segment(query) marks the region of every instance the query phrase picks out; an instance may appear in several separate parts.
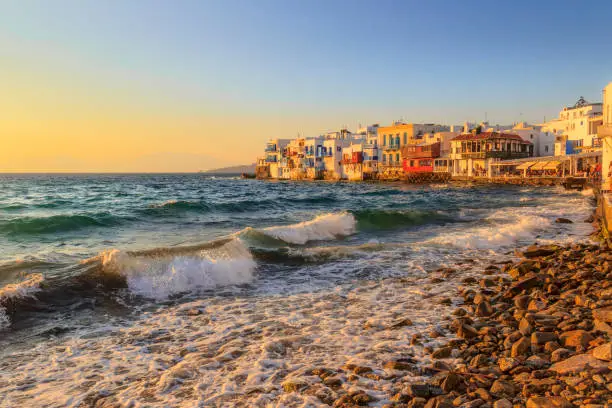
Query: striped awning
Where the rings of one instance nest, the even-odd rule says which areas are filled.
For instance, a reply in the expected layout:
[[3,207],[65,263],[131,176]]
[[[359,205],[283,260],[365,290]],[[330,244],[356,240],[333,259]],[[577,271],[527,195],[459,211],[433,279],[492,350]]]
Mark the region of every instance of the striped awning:
[[529,168],[535,164],[535,162],[524,162],[516,167],[517,170],[525,170]]

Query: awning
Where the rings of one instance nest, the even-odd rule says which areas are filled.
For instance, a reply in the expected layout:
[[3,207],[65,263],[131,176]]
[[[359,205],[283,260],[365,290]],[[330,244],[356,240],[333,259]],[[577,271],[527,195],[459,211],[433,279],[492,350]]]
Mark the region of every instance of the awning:
[[549,161],[551,162],[546,162],[545,166],[543,166],[542,170],[556,170],[561,163],[557,161]]
[[516,167],[516,170],[525,170],[529,168],[530,167],[536,163],[534,162],[524,162]]

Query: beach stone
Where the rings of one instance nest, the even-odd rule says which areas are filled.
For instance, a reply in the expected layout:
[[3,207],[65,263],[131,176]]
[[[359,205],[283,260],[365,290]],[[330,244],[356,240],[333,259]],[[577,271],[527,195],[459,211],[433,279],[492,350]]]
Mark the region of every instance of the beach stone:
[[531,336],[531,343],[535,345],[541,345],[546,343],[556,341],[558,336],[554,333],[550,332],[534,332]]
[[555,223],[569,224],[573,223],[573,221],[567,218],[560,217],[555,220]]
[[331,388],[336,388],[341,387],[343,383],[342,379],[336,376],[329,376],[331,377],[327,377],[323,380],[323,384]]
[[470,339],[474,338],[478,336],[478,331],[473,327],[467,324],[462,324],[459,328],[458,332],[457,333],[458,337],[466,339]]
[[514,303],[517,308],[522,310],[526,310],[531,300],[531,296],[527,295],[524,295],[520,296],[516,296],[514,299]]
[[476,308],[476,315],[480,317],[486,317],[490,316],[494,313],[493,309],[488,301],[483,301],[479,303],[478,304]]
[[610,361],[612,360],[612,342],[611,342],[604,344],[597,347],[591,351],[592,355],[599,360]]
[[506,372],[511,370],[518,366],[520,364],[519,360],[518,360],[514,358],[509,358],[503,357],[498,360],[498,365],[501,370],[501,371]]
[[429,399],[425,405],[425,408],[453,408],[453,406],[446,396],[437,396],[433,398]]
[[477,408],[482,406],[487,403],[483,400],[484,399],[478,398],[471,401],[467,401],[460,405],[460,408]]
[[560,247],[553,245],[549,245],[547,246],[531,246],[527,248],[527,250],[522,253],[522,256],[526,258],[531,258],[548,256],[554,254]]
[[500,397],[513,397],[516,393],[515,386],[512,382],[508,381],[501,380],[497,380],[493,382],[493,383],[490,389],[490,393],[495,396]]
[[612,306],[608,306],[602,308],[594,309],[592,313],[594,319],[599,320],[606,323],[612,323]]
[[425,384],[409,384],[404,388],[403,392],[406,394],[410,395],[411,397],[415,397],[426,398],[430,396],[430,389],[429,385]]
[[455,390],[461,385],[462,381],[461,377],[458,375],[454,373],[448,373],[450,374],[446,375],[440,386],[445,393],[448,393]]
[[530,340],[526,337],[522,337],[514,343],[511,348],[511,357],[517,357],[525,355],[529,350],[530,348]]
[[432,357],[436,359],[442,359],[450,357],[452,352],[452,347],[443,347],[439,348],[435,351],[432,353]]
[[532,397],[528,399],[526,404],[526,408],[571,408],[574,406],[564,398],[555,396],[556,397]]
[[504,398],[494,402],[493,407],[494,408],[513,408],[513,407],[512,403],[508,400]]
[[589,342],[593,340],[593,338],[591,334],[584,330],[574,330],[570,331],[567,331],[561,334],[559,338],[561,345],[565,347],[573,347],[571,348],[581,347],[585,348],[588,346]]
[[415,365],[408,362],[400,361],[388,361],[384,366],[385,369],[399,370],[403,371],[407,371],[411,370],[415,368]]
[[409,402],[407,406],[410,408],[424,408],[427,401],[425,398],[419,397],[415,397]]
[[308,386],[308,384],[302,380],[298,379],[290,379],[292,380],[287,380],[281,384],[282,387],[284,391],[288,393],[293,392],[298,392],[304,389]]
[[572,351],[564,348],[558,348],[551,353],[551,361],[554,362],[558,362],[564,360],[568,358],[572,355]]
[[590,368],[598,372],[605,372],[609,371],[608,367],[608,363],[599,360],[590,354],[580,354],[555,363],[548,369],[562,375],[573,374],[577,374]]
[[519,323],[519,330],[523,336],[528,336],[532,333],[533,329],[533,328],[527,319],[523,318],[522,318]]

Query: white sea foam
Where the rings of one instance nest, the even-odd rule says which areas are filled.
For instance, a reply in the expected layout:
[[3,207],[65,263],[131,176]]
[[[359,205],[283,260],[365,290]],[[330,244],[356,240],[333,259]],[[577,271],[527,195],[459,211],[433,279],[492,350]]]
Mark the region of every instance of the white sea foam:
[[238,238],[220,247],[210,250],[203,250],[192,254],[173,256],[141,256],[130,254],[117,250],[108,251],[102,255],[102,263],[104,268],[125,276],[130,290],[135,294],[156,299],[164,299],[174,294],[202,289],[210,289],[218,287],[251,282],[256,265],[248,250]]
[[346,211],[339,213],[330,213],[318,216],[314,219],[296,224],[284,226],[277,226],[265,228],[258,231],[264,234],[291,244],[304,244],[310,241],[328,240],[332,240],[342,236],[347,236],[356,232],[356,221],[354,216]]
[[[0,304],[12,299],[33,297],[40,289],[40,285],[44,280],[43,275],[37,273],[28,275],[21,281],[16,283],[8,284],[0,288]],[[0,330],[10,326],[11,322],[5,307],[0,306]]]

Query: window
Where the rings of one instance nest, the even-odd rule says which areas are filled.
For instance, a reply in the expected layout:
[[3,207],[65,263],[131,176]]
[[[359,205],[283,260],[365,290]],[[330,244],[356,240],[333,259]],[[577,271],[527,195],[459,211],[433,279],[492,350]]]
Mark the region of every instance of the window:
[[383,146],[386,146],[387,142],[387,136],[385,133],[383,136]]
[[400,162],[400,155],[398,152],[396,155],[396,162],[400,163],[398,162]]
[[549,151],[549,147],[547,144],[545,147],[545,152],[548,152]]
[[533,134],[530,134],[530,139],[533,139],[534,138]]
[[583,126],[583,121],[581,121],[580,124],[580,126]]
[[407,132],[404,132],[403,135],[403,143],[405,144],[409,143],[407,141]]

